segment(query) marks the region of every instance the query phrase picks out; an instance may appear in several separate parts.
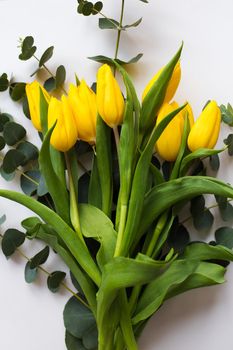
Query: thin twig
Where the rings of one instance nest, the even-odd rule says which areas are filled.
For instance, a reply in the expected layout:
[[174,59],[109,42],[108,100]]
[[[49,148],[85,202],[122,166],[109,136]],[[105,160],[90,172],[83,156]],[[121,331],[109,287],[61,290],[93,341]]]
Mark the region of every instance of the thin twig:
[[[60,285],[69,292],[75,297],[85,306],[88,308],[90,308],[89,305],[70,288],[63,282],[62,281]],[[16,248],[16,250],[25,260],[30,261],[32,260],[24,254],[19,248]],[[51,276],[51,273],[50,273],[44,268],[40,266],[38,266],[38,269],[48,276]],[[3,236],[1,233],[0,236],[1,240],[3,237]]]

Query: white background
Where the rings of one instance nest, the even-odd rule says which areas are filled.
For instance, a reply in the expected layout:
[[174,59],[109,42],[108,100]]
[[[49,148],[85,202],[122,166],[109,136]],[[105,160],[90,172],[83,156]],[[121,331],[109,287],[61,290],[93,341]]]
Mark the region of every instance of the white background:
[[[138,0],[126,0],[126,22],[129,23],[143,16],[144,20],[140,27],[123,34],[120,55],[122,59],[130,58],[140,52],[144,53],[143,61],[129,69],[140,93],[147,82],[155,72],[169,60],[184,39],[185,44],[182,59],[183,78],[176,98],[179,103],[189,100],[197,116],[207,99],[216,99],[218,103],[233,102],[233,52],[232,45],[233,23],[232,17],[233,7],[233,0],[169,0],[151,0],[147,6]],[[85,77],[89,83],[94,82],[97,65],[85,57],[100,54],[113,55],[115,43],[115,32],[97,30],[97,17],[87,18],[76,15],[76,0],[0,0],[0,73],[14,74],[18,80],[29,80],[29,76],[36,67],[36,62],[32,60],[25,63],[18,60],[17,40],[21,36],[34,35],[39,53],[51,45],[55,44],[55,55],[49,64],[51,70],[63,62],[67,68],[69,81],[74,81],[74,71],[81,77]],[[150,321],[140,340],[140,350],[167,350],[218,349],[231,350],[233,346],[232,330],[233,324],[233,268],[230,267],[226,276],[228,283],[222,286],[207,288],[190,292],[175,298],[166,303]],[[62,315],[63,307],[69,296],[64,290],[54,295],[47,290],[45,277],[41,275],[37,284],[27,285],[24,281],[23,272],[25,261],[17,255],[8,261],[0,252],[0,277],[1,281],[0,296],[0,349],[7,350],[17,349],[22,350],[65,350]],[[4,227],[19,227],[20,221],[30,213],[16,204],[0,199],[0,214],[7,214],[7,221]],[[26,126],[29,131],[30,140],[37,140],[36,134],[17,106],[12,104],[7,94],[0,94],[0,111],[12,113],[19,122]],[[232,160],[223,155],[224,165],[219,173],[219,177],[231,182],[232,178]],[[105,13],[113,17],[119,16],[120,0],[105,0]],[[61,265],[57,257],[51,256],[46,266],[49,271],[56,269]],[[30,257],[40,245],[34,243],[23,248]],[[12,188],[13,184],[0,180],[0,187]],[[203,234],[195,233],[195,237],[204,238]],[[16,181],[13,188],[17,188]],[[211,237],[206,235],[207,240]]]

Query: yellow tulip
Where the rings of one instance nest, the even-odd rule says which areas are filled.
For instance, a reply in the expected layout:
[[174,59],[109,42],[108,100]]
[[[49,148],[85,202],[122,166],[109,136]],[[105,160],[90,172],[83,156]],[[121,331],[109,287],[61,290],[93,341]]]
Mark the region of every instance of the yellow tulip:
[[50,100],[50,96],[46,90],[36,81],[35,81],[31,83],[26,85],[26,93],[28,101],[31,120],[34,126],[38,131],[42,131],[42,129],[40,117],[40,89],[41,89],[48,104]]
[[106,124],[113,128],[114,127],[122,123],[124,114],[124,99],[121,92],[120,88],[111,70],[110,66],[104,64],[99,70],[97,76],[97,103],[98,111],[101,117],[102,117]]
[[56,120],[57,122],[54,129],[52,133],[50,142],[52,146],[56,149],[60,151],[65,152],[72,148],[76,142],[78,137],[76,125],[72,111],[67,97],[63,95],[61,101],[57,100],[56,98],[52,97],[49,104],[48,113],[48,126],[49,130],[54,124]]
[[[185,108],[176,115],[164,130],[158,140],[156,144],[156,148],[159,154],[164,160],[169,161],[175,161],[177,157],[180,148],[182,137],[184,126],[184,122],[186,114],[188,113],[189,123],[191,127],[193,124],[193,113],[190,105],[188,103]],[[156,125],[157,125],[169,114],[178,108],[179,108],[178,103],[174,102],[170,104],[164,104],[160,110],[157,118]]]
[[[181,71],[180,62],[178,62],[175,67],[170,80],[168,84],[165,96],[163,103],[169,103],[174,96],[180,82],[181,76]],[[144,99],[151,88],[161,74],[164,68],[164,67],[160,69],[150,81],[146,87],[144,91],[142,96],[142,100],[144,100]]]
[[211,149],[216,145],[220,131],[221,115],[220,109],[215,101],[211,101],[205,108],[202,112],[199,117],[194,124],[190,132],[188,139],[188,145],[189,149],[193,152],[198,149],[202,148],[206,148]]
[[97,109],[96,94],[90,89],[83,79],[78,87],[72,84],[70,86],[69,90],[68,97],[73,113],[77,127],[78,133],[78,139],[91,143],[95,143],[96,137],[96,131]]

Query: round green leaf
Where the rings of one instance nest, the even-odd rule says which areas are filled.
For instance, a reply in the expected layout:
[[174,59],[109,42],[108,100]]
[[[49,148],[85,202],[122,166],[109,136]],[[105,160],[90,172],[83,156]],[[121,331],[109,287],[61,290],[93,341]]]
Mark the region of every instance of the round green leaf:
[[78,301],[76,297],[73,296],[67,303],[64,310],[63,316],[64,318],[64,322],[66,330],[75,337],[82,339],[82,338],[86,332],[91,329],[96,323],[92,312],[86,307]]
[[12,146],[14,145],[26,136],[26,131],[24,127],[14,122],[8,121],[10,122],[5,123],[4,126],[3,132],[3,136],[7,145]]
[[39,152],[36,146],[31,143],[27,141],[24,141],[18,144],[16,149],[22,153],[25,157],[25,164],[30,161],[35,160],[38,158],[39,154]]
[[11,84],[10,89],[10,95],[13,101],[18,101],[22,99],[24,97],[25,93],[25,88],[26,84],[24,83],[13,83],[15,84]]
[[25,175],[22,174],[20,178],[20,183],[22,191],[29,196],[30,196],[34,195],[38,188],[39,181],[40,177],[40,172],[37,170],[31,170],[33,171],[28,171],[24,173]]
[[90,2],[86,2],[85,4],[84,2],[82,9],[82,13],[84,16],[88,16],[92,14],[93,8],[93,4]]
[[47,280],[47,285],[50,291],[54,293],[56,293],[59,289],[60,286],[66,275],[66,273],[61,271],[56,271],[52,273],[51,273]]
[[98,331],[96,325],[94,325],[91,329],[87,329],[89,330],[83,335],[82,341],[85,348],[89,350],[93,350],[98,348]]
[[30,119],[30,113],[28,101],[26,95],[23,99],[22,104],[23,112],[25,116],[29,119]]
[[4,128],[4,125],[8,122],[12,120],[13,120],[13,118],[10,114],[6,113],[0,113],[0,132],[2,132]]
[[56,80],[52,77],[48,78],[44,83],[44,88],[49,92],[53,91],[56,87]]
[[62,65],[61,65],[57,68],[56,75],[56,88],[57,88],[61,87],[64,83],[66,78],[66,71],[64,66]]
[[25,157],[22,153],[18,151],[13,149],[14,150],[9,150],[6,154],[3,160],[2,168],[3,170],[6,174],[10,174],[14,172],[17,168],[19,166],[25,162]]
[[204,210],[202,213],[194,217],[193,218],[193,223],[196,230],[209,230],[212,226],[214,221],[214,217],[210,210]]
[[173,226],[169,235],[168,240],[167,242],[169,247],[174,249],[176,253],[177,252],[182,252],[189,243],[190,241],[190,237],[188,232],[185,226],[181,225],[176,221],[173,225]]
[[9,86],[9,82],[7,78],[6,77],[2,77],[1,75],[0,80],[0,91],[3,92],[1,91],[5,91],[7,90]]
[[2,250],[5,256],[8,257],[12,255],[18,247],[22,245],[24,243],[25,239],[25,234],[15,229],[8,229],[5,233],[2,240]]
[[4,138],[1,136],[0,137],[0,152],[3,148],[4,149],[6,143],[5,142]]
[[43,54],[39,62],[39,67],[42,67],[53,55],[54,47],[52,46],[48,48]]
[[49,254],[49,247],[47,246],[43,249],[33,257],[30,261],[30,268],[33,269],[43,264],[47,261]]
[[5,178],[3,179],[7,181],[11,181],[13,180],[15,176],[15,172],[10,173],[6,173],[3,169],[3,166],[1,166],[0,169],[0,173],[2,177],[3,178]]
[[87,350],[83,345],[81,340],[75,337],[66,331],[65,341],[67,349],[68,350]]
[[217,229],[215,233],[215,237],[216,241],[217,244],[222,245],[230,249],[232,249],[233,247],[233,228],[229,227],[222,227],[218,229]]
[[30,266],[30,261],[28,261],[25,267],[25,268],[24,272],[25,280],[27,283],[31,283],[35,281],[37,277],[38,273],[38,269],[37,268],[31,269]]
[[101,1],[97,1],[94,5],[93,13],[94,15],[101,11],[103,7],[103,3]]

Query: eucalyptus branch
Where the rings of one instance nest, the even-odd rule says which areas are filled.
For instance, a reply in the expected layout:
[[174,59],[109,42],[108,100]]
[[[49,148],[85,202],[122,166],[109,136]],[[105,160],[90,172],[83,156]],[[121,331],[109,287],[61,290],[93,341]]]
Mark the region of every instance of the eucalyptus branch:
[[[215,208],[219,206],[218,204],[214,204],[208,207],[204,208],[203,212],[205,212],[211,209]],[[181,221],[180,224],[181,225],[192,219],[192,218],[191,214],[190,216]],[[227,198],[227,202],[229,202],[233,201],[233,199],[229,198],[228,200]]]
[[[79,297],[77,293],[76,293],[69,287],[63,282],[62,281],[60,285],[65,289],[71,294],[79,300],[85,307],[90,308],[88,304],[80,297]],[[26,256],[24,252],[18,248],[16,248],[16,250],[23,258],[29,262],[32,260],[27,256]],[[38,269],[48,276],[48,277],[51,276],[51,273],[49,272],[44,268],[40,266],[38,266]],[[0,237],[2,240],[4,236],[1,234],[0,233]]]

